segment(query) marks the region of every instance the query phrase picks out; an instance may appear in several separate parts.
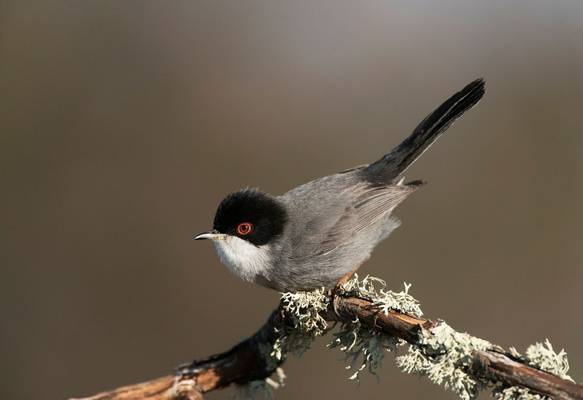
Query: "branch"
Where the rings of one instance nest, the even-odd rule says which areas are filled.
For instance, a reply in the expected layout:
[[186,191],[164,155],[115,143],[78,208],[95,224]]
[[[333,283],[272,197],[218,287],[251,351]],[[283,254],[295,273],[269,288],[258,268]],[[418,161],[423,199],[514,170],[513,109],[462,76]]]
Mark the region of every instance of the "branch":
[[[456,364],[464,378],[464,384],[470,381],[471,385],[480,387],[493,386],[499,390],[500,398],[506,398],[502,390],[510,388],[520,388],[523,397],[514,395],[514,398],[534,398],[532,393],[556,399],[583,400],[583,386],[528,364],[528,360],[518,355],[516,351],[505,351],[500,347],[452,330],[442,321],[434,321],[384,307],[378,301],[373,301],[350,292],[344,292],[327,299],[324,307],[317,310],[316,318],[330,322],[339,322],[345,326],[352,326],[356,320],[360,327],[369,330],[375,336],[398,338],[409,343],[426,364],[428,359],[439,359],[447,356],[433,345],[430,338],[438,338],[446,328],[456,335],[464,335],[485,345],[472,348],[465,362]],[[281,344],[286,340],[291,341],[289,333],[297,331],[298,323],[290,313],[290,308],[284,300],[271,315],[266,323],[253,335],[228,351],[180,368],[178,376],[168,376],[151,381],[106,392],[79,400],[201,400],[204,393],[234,384],[240,385],[265,379],[272,375],[285,360],[286,353],[290,350],[291,344]],[[455,389],[461,397],[471,398],[477,393],[465,387]],[[405,370],[414,371],[418,366],[405,365]],[[429,377],[438,383],[441,377]],[[381,291],[384,296],[393,294]],[[409,296],[406,292],[397,294]],[[279,348],[281,354],[276,354]]]
[[[583,386],[532,367],[515,359],[500,348],[495,350],[477,351],[473,354],[470,369],[475,376],[485,378],[493,382],[503,383],[509,386],[516,386],[528,389],[536,393],[556,399],[572,399],[583,400]],[[352,298],[337,298],[336,301],[340,316],[337,320],[343,321],[347,318],[357,318],[368,327],[373,327],[387,334],[398,337],[414,345],[419,345],[420,330],[432,331],[440,323],[425,319],[414,317],[391,310],[387,314],[381,313],[367,300]]]

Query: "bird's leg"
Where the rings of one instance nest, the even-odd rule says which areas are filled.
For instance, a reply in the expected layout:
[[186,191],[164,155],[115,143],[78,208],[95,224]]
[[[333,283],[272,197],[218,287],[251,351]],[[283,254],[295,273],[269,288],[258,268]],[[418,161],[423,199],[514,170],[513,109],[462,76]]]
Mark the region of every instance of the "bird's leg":
[[355,268],[355,269],[342,276],[338,281],[335,286],[331,291],[331,299],[334,311],[338,316],[339,314],[337,308],[335,298],[344,291],[343,286],[345,284],[350,280],[358,268]]
[[352,277],[358,268],[355,269],[349,272],[340,278],[337,283],[335,287],[334,291],[337,291],[341,289],[343,285],[349,281]]

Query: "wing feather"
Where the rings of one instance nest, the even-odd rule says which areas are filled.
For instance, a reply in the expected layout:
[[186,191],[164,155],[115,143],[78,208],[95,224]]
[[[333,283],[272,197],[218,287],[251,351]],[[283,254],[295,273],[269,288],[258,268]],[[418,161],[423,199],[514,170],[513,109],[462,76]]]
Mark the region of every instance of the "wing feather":
[[393,209],[409,195],[418,185],[403,185],[373,186],[367,183],[363,183],[348,188],[334,196],[333,200],[312,205],[310,213],[315,216],[305,224],[305,229],[301,229],[293,240],[294,244],[290,258],[297,259],[319,258],[329,256],[355,239],[355,235],[364,233],[368,231],[378,231],[383,229],[382,224],[387,223],[386,219]]

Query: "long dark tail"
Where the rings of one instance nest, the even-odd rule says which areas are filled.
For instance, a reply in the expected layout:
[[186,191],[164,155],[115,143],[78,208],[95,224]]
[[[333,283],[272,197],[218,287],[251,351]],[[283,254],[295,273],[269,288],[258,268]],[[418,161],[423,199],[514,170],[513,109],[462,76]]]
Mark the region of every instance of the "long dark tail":
[[458,118],[465,112],[476,104],[483,96],[485,92],[485,83],[483,79],[477,79],[452,96],[424,119],[414,130],[412,134],[382,158],[366,167],[363,171],[373,180],[388,182],[395,179],[402,173],[433,144],[440,135]]

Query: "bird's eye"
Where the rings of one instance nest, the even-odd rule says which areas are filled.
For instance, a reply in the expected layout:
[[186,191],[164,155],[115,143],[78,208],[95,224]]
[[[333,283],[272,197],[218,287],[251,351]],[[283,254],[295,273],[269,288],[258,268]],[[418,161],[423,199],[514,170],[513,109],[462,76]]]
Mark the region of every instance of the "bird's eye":
[[251,233],[253,229],[253,224],[252,224],[248,222],[246,222],[238,224],[236,230],[239,235],[243,236],[247,235]]

